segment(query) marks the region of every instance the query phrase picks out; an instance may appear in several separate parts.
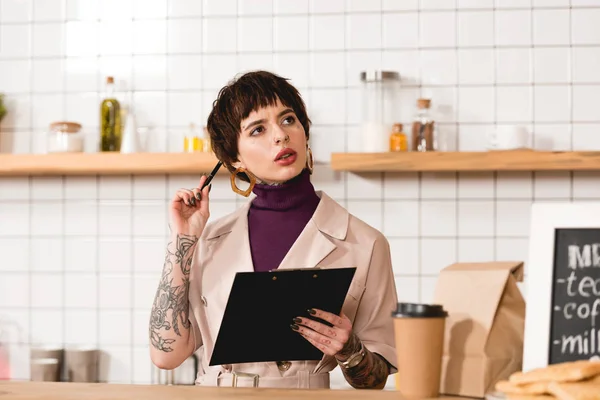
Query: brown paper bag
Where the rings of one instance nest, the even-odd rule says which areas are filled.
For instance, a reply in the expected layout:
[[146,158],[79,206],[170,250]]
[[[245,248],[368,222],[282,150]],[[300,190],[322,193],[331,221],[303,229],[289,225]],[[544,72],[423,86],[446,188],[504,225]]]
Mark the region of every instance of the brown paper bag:
[[483,397],[494,389],[495,384],[499,381],[508,378],[511,373],[521,370],[522,362],[525,318],[525,301],[517,285],[523,278],[523,262],[489,262],[487,263],[459,263],[451,265],[440,272],[435,291],[435,303],[442,304],[449,314],[446,322],[440,390],[442,394],[475,397]]

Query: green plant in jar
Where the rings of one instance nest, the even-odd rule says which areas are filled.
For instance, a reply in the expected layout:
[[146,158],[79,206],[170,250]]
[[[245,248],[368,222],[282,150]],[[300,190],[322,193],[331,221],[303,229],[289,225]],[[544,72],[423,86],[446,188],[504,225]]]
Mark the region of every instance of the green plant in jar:
[[6,108],[4,104],[4,94],[1,94],[0,92],[0,120],[1,122],[7,112]]

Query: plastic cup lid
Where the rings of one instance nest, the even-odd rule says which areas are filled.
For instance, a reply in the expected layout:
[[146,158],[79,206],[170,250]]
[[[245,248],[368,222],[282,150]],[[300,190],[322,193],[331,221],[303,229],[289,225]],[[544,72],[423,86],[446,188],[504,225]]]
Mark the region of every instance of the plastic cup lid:
[[406,303],[398,303],[397,308],[393,313],[392,311],[392,316],[397,317],[429,318],[444,318],[448,316],[448,312],[444,310],[442,305],[434,304]]

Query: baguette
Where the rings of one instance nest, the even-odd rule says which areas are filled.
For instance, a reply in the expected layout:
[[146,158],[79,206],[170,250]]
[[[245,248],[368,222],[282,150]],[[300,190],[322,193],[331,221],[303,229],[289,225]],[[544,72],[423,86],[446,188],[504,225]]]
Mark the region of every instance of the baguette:
[[559,382],[553,382],[548,385],[548,389],[558,400],[600,400],[600,375],[596,375],[595,377],[588,379],[584,381],[563,383]]
[[525,372],[515,372],[509,378],[509,382],[518,385],[529,384],[539,382],[575,382],[584,380],[600,374],[600,362],[596,361],[580,360],[581,361],[566,362],[552,365],[542,368],[538,368]]
[[528,384],[518,385],[512,383],[506,380],[502,380],[496,383],[495,388],[498,391],[506,394],[525,395],[539,395],[548,394],[548,382],[537,382]]
[[548,395],[535,395],[515,394],[507,394],[507,400],[555,400],[554,396]]

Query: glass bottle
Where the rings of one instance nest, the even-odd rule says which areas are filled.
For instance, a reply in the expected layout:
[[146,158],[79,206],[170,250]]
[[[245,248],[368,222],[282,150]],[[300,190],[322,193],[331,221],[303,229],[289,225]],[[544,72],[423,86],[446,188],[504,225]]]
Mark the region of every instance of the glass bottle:
[[105,152],[112,151],[120,151],[122,136],[121,111],[121,105],[114,95],[114,78],[110,75],[106,80],[106,89],[105,96],[101,104],[100,116],[101,120],[100,126],[101,128],[101,151]]
[[431,116],[430,111],[431,100],[427,99],[421,98],[417,100],[417,111],[412,126],[412,150],[421,152],[430,151],[435,151],[436,149],[435,124]]
[[190,123],[189,128],[188,134],[184,138],[184,152],[194,152],[203,151],[203,144],[202,139],[198,136],[196,132],[196,128],[194,123]]
[[403,131],[403,125],[400,123],[394,123],[392,127],[392,131],[390,135],[390,152],[403,152],[408,150],[408,146],[407,135]]
[[210,136],[208,132],[208,130],[206,126],[204,126],[203,129],[203,134],[202,138],[203,144],[203,151],[206,152],[212,152]]

